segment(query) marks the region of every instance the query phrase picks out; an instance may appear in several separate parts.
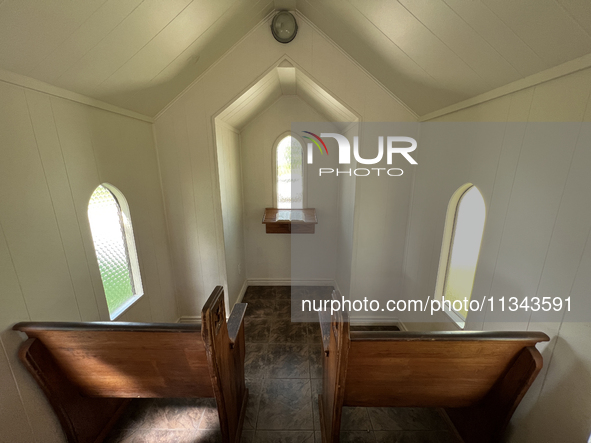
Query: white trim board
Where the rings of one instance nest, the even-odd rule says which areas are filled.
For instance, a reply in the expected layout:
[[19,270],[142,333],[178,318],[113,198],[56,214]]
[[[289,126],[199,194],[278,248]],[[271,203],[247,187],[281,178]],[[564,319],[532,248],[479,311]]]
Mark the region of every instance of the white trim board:
[[[177,323],[200,324],[201,324],[201,316],[180,316],[177,321]],[[245,280],[235,303],[241,303],[245,293],[248,287],[248,280]],[[233,308],[235,306],[232,306],[232,310]]]
[[[369,317],[352,317],[349,313],[349,319],[350,325],[357,326],[398,326],[401,331],[408,331],[407,327],[397,318],[387,317],[383,318]],[[335,290],[341,293],[340,289],[335,279]]]
[[[338,289],[335,281],[328,279],[300,280],[286,279],[249,279],[245,280],[238,297],[236,303],[241,303],[248,287],[249,286],[330,286]],[[408,331],[407,327],[397,318],[388,317],[384,318],[360,317],[355,318],[350,318],[350,324],[354,326],[398,326],[401,331]],[[197,324],[201,324],[201,316],[180,316],[176,323]]]
[[149,123],[153,123],[154,119],[148,116],[129,110],[74,92],[19,74],[6,70],[0,69],[0,81],[9,84],[68,100],[118,114],[139,120]]
[[[401,331],[408,331],[407,326],[397,318],[350,318],[350,325],[355,326],[398,326]],[[180,316],[176,323],[185,324],[201,324],[201,316]]]
[[407,327],[397,318],[350,318],[349,321],[351,326],[397,326],[402,331],[408,331]]
[[424,115],[419,118],[420,122],[428,121],[467,108],[531,87],[586,69],[591,68],[591,53],[583,56],[518,80],[484,93],[438,110]]
[[329,286],[334,287],[335,283],[333,279],[322,279],[302,280],[286,278],[282,279],[272,279],[263,278],[259,279],[247,279],[248,286]]
[[199,316],[181,316],[177,321],[177,323],[186,324],[201,324],[201,317]]
[[242,301],[249,284],[247,279],[246,278],[237,298],[235,303],[241,303]]

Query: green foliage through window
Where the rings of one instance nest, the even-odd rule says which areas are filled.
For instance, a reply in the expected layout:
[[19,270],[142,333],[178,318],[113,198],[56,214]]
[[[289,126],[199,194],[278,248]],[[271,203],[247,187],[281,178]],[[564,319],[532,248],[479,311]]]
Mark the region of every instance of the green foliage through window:
[[92,236],[109,312],[112,319],[125,309],[131,300],[142,292],[139,275],[134,276],[134,267],[139,272],[129,216],[123,211],[119,202],[115,196],[107,187],[100,185],[91,196],[88,207],[88,213]]

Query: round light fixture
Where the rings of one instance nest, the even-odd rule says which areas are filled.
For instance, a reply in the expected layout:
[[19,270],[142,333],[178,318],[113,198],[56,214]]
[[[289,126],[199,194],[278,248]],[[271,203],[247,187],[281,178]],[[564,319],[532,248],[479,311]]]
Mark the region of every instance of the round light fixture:
[[296,20],[294,16],[290,12],[286,11],[279,11],[274,17],[272,21],[271,27],[272,33],[275,39],[281,43],[288,43],[292,41],[295,37],[297,33],[298,28]]

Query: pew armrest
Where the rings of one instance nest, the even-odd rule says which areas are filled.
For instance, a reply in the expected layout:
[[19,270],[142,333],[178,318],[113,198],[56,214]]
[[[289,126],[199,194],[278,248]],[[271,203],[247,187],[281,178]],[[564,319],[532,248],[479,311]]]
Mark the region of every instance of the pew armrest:
[[323,350],[326,357],[329,353],[330,341],[330,335],[331,319],[330,315],[326,312],[321,310],[318,314],[319,316],[319,323],[321,331],[322,340],[323,346]]
[[230,344],[231,348],[234,348],[241,326],[243,322],[247,306],[247,303],[236,303],[232,310],[229,318],[227,322],[227,327]]

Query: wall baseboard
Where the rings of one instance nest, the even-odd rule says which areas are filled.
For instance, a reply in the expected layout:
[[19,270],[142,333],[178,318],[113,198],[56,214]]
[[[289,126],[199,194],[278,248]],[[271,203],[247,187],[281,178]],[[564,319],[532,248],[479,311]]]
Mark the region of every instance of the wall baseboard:
[[245,294],[246,291],[249,285],[249,283],[247,279],[245,279],[245,280],[238,296],[236,300],[236,303],[241,303]]
[[402,331],[408,331],[407,327],[397,318],[350,318],[350,325],[355,326],[396,326]]
[[[201,317],[199,316],[180,316],[176,323],[197,324],[201,324]],[[241,302],[248,287],[248,280],[245,280],[235,303],[239,303]]]
[[[241,303],[247,290],[248,286],[287,286],[291,285],[296,286],[330,286],[338,290],[338,285],[336,281],[328,279],[300,280],[283,279],[247,279],[244,283],[237,299],[236,303]],[[358,318],[350,318],[350,324],[353,326],[396,326],[402,331],[408,331],[407,327],[397,318],[390,317],[386,318],[356,317]],[[201,316],[180,316],[176,323],[193,324],[201,324]]]
[[201,324],[201,317],[199,316],[181,316],[177,321],[177,323],[186,324]]
[[[398,326],[401,331],[408,331],[407,327],[397,318],[378,319],[366,318],[351,318],[349,323],[353,326]],[[201,317],[197,316],[181,316],[177,321],[177,323],[186,324],[201,324]]]
[[316,286],[334,286],[335,284],[334,280],[330,279],[320,279],[302,280],[286,278],[284,279],[269,279],[264,278],[260,279],[247,279],[248,286]]
[[[334,280],[328,279],[298,280],[286,279],[246,279],[237,298],[236,303],[241,303],[247,290],[248,286],[327,286],[334,287],[335,283]],[[177,323],[197,324],[201,323],[201,316],[181,316],[177,319]]]

